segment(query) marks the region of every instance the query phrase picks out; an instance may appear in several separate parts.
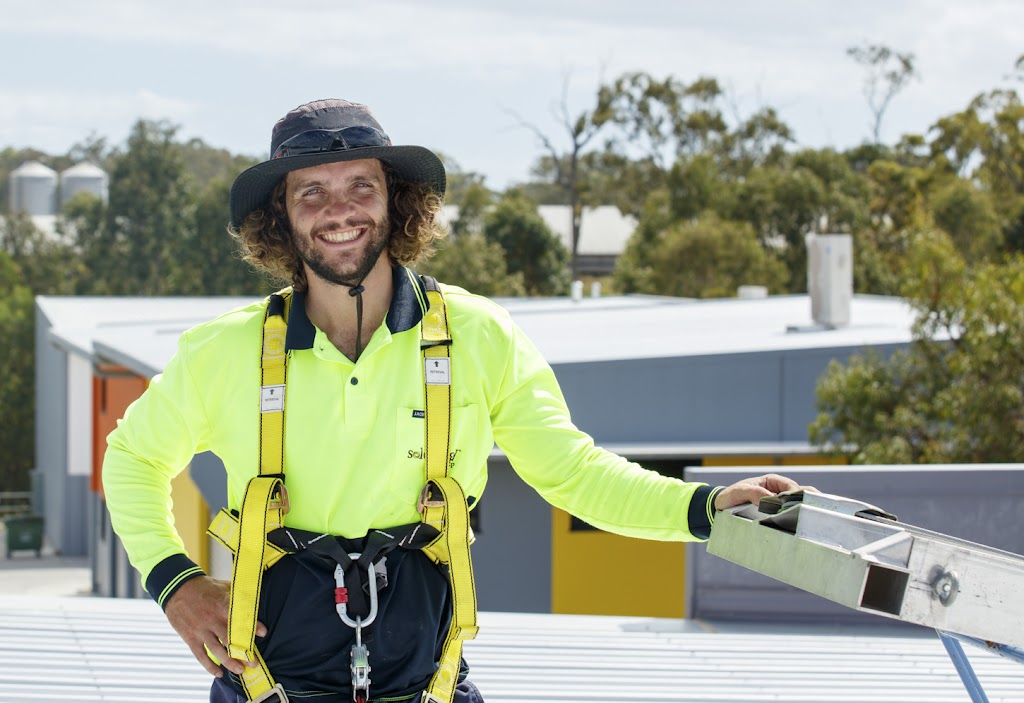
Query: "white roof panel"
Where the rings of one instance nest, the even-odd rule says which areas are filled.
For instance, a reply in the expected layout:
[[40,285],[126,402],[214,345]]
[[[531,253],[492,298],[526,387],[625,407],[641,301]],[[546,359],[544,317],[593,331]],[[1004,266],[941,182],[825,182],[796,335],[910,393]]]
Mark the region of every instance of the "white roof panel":
[[[970,700],[939,640],[920,629],[841,629],[790,625],[712,624],[681,620],[509,613],[480,613],[480,636],[465,646],[472,677],[489,703],[608,703],[762,703],[783,701],[825,703],[961,703]],[[147,599],[0,597],[0,703],[65,703],[69,701],[123,701],[157,703],[206,700],[210,679],[170,627],[157,605]],[[1023,669],[1015,662],[976,650],[966,652],[992,703],[1021,701]]]

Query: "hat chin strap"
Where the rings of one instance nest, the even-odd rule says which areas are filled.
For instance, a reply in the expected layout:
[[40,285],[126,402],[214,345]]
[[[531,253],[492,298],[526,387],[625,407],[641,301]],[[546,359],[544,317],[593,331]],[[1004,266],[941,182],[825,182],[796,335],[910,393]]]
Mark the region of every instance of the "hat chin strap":
[[355,357],[352,361],[357,361],[362,352],[361,337],[361,332],[363,312],[363,300],[362,295],[365,290],[361,279],[359,283],[349,289],[349,295],[356,298],[357,324],[357,331]]

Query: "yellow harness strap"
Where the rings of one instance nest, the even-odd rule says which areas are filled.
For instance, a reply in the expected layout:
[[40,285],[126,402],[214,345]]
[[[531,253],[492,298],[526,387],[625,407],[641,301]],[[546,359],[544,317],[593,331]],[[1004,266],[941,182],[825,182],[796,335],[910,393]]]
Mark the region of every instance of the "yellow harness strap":
[[420,502],[422,521],[440,529],[441,535],[423,550],[432,560],[447,565],[453,601],[452,621],[443,646],[437,669],[425,693],[424,701],[432,703],[452,703],[460,669],[463,642],[476,636],[478,631],[476,599],[470,551],[471,535],[468,503],[462,488],[454,478],[448,476],[451,421],[451,342],[444,300],[435,280],[427,278],[427,294],[430,305],[421,322],[421,345],[424,363],[426,484]]
[[288,500],[284,482],[284,430],[285,394],[287,370],[285,308],[291,296],[291,289],[285,289],[269,298],[264,321],[261,364],[259,474],[248,482],[238,518],[222,509],[207,531],[234,552],[234,560],[228,622],[228,651],[231,656],[244,662],[257,662],[257,667],[246,667],[240,679],[249,701],[271,698],[276,692],[280,701],[287,701],[283,689],[276,685],[255,643],[255,633],[263,572],[281,558],[285,553],[267,541],[268,532],[283,526],[283,519],[288,510]]

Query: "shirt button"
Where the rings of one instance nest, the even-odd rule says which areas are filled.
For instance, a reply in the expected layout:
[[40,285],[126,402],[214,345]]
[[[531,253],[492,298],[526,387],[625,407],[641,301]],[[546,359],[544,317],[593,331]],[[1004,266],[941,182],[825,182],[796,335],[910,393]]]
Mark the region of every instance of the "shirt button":
[[353,385],[357,385],[358,384],[358,380],[356,377],[352,377],[349,382]]

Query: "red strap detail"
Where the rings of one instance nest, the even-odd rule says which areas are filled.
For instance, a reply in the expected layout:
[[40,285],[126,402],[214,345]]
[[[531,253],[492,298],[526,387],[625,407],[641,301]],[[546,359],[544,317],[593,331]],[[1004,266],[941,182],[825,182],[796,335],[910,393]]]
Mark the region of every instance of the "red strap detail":
[[335,600],[336,604],[344,604],[348,602],[348,591],[347,587],[334,588],[335,592]]

